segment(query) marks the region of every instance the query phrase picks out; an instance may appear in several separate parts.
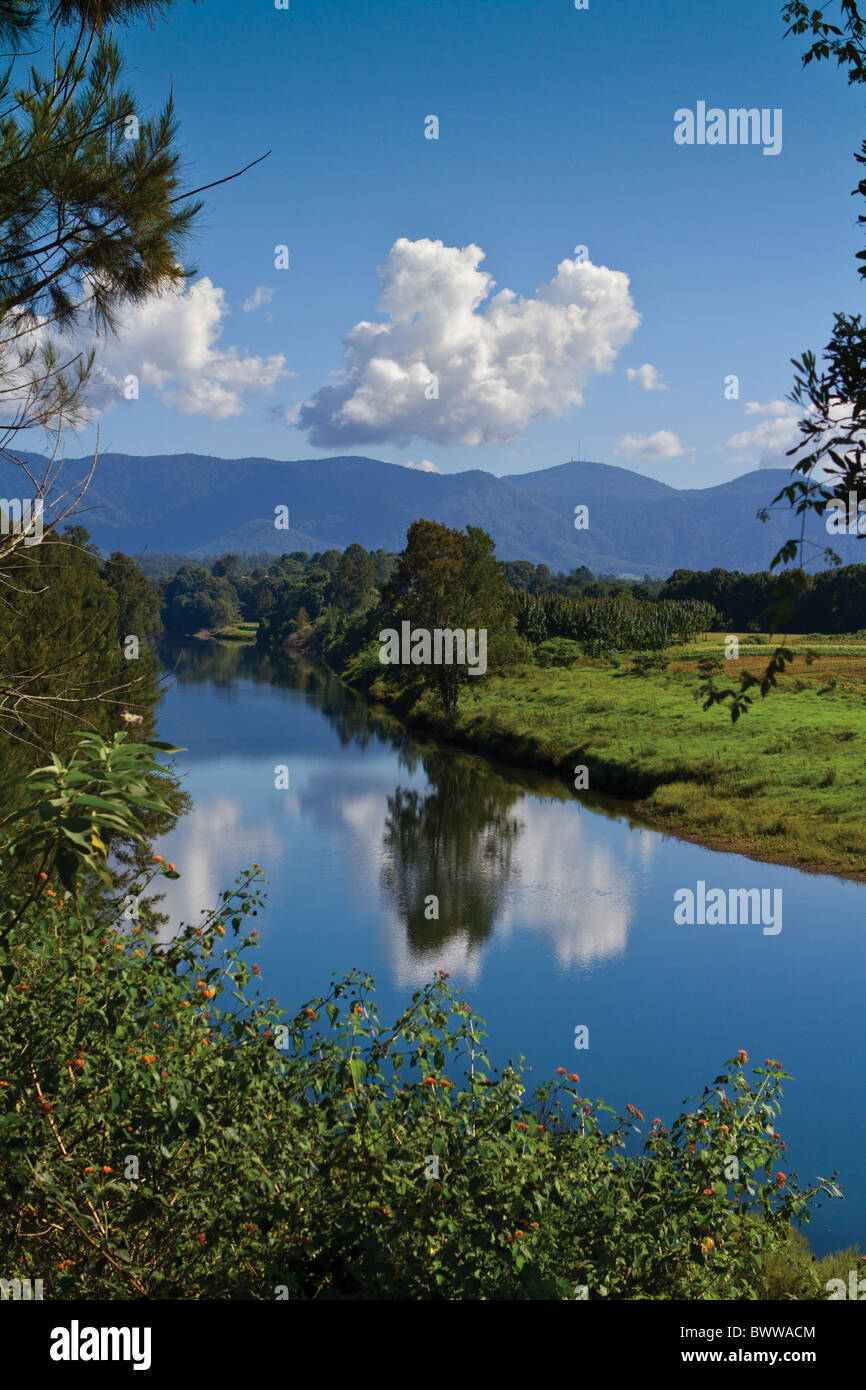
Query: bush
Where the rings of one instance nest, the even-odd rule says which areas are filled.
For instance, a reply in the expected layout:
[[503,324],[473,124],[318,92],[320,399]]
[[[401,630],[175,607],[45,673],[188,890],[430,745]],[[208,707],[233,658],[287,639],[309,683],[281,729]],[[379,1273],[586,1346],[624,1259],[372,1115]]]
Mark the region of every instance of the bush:
[[535,658],[538,665],[544,667],[570,667],[581,658],[582,650],[579,643],[565,638],[553,638],[541,642],[535,650]]
[[670,658],[661,653],[651,652],[636,652],[631,656],[631,661],[634,672],[639,675],[648,675],[652,672],[664,672],[670,664]]

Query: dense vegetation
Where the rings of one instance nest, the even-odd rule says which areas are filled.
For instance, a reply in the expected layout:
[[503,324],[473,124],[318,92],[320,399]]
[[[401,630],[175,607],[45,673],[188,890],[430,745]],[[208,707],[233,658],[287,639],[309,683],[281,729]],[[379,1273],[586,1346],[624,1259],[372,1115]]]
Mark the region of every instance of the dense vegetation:
[[70,757],[30,776],[2,825],[0,860],[27,867],[29,881],[0,905],[0,1256],[6,1278],[44,1278],[46,1297],[556,1299],[824,1297],[828,1268],[847,1274],[850,1251],[820,1266],[792,1240],[791,1223],[806,1220],[818,1194],[840,1195],[832,1180],[802,1190],[787,1172],[777,1122],[785,1070],[772,1059],[746,1073],[744,1051],[729,1059],[686,1114],[649,1124],[634,1104],[623,1117],[581,1093],[579,1075],[564,1068],[528,1097],[520,1067],[490,1068],[481,1021],[440,975],[390,1024],[379,1021],[369,979],[353,973],[291,1015],[252,991],[262,875],[254,864],[212,910],[161,946],[154,938],[147,895],[152,874],[178,874],[159,860],[138,885],[126,922],[112,888],[107,849],[112,835],[141,836],[140,809],[159,804],[157,756],[166,746],[82,738]]

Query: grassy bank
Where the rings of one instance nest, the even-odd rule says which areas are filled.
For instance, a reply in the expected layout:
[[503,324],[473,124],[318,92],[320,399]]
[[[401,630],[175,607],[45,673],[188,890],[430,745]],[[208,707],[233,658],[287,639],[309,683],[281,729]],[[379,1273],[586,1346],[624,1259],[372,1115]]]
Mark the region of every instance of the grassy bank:
[[258,622],[250,621],[227,626],[211,632],[201,632],[194,635],[200,638],[227,643],[255,644],[258,627]]
[[[862,753],[866,724],[866,646],[853,639],[836,640],[839,655],[823,652],[813,639],[791,639],[800,654],[777,688],[734,726],[724,708],[705,712],[695,694],[698,687],[697,658],[720,651],[720,638],[669,652],[669,669],[639,675],[627,659],[619,665],[583,662],[565,668],[522,667],[502,676],[487,675],[469,684],[454,720],[446,720],[433,694],[419,685],[401,690],[390,684],[373,651],[348,665],[343,676],[374,700],[386,703],[405,723],[506,762],[555,771],[572,783],[576,764],[587,765],[590,790],[633,800],[641,814],[660,827],[714,848],[815,871],[866,879],[866,773]],[[719,680],[727,684],[745,668],[760,672],[764,652],[744,644],[740,660],[725,661]]]

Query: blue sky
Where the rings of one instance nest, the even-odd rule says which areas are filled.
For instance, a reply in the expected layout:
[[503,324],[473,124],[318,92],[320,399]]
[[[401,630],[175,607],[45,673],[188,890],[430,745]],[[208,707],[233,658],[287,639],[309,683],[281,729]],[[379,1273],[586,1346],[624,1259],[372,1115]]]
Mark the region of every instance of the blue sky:
[[[778,2],[737,0],[720,7],[687,0],[594,0],[580,12],[570,0],[369,0],[292,0],[288,11],[262,0],[180,0],[163,23],[126,32],[123,41],[140,112],[155,111],[173,84],[189,187],[224,176],[271,148],[269,158],[242,178],[211,191],[188,251],[202,282],[193,298],[135,326],[105,356],[114,383],[141,363],[140,399],[109,404],[99,420],[102,450],[305,458],[353,452],[400,462],[429,460],[444,473],[478,467],[500,475],[548,467],[578,455],[636,469],[677,486],[704,487],[778,460],[794,429],[793,412],[777,404],[792,387],[791,357],[828,341],[834,311],[859,309],[857,168],[862,98],[829,63],[802,68],[803,39],[786,38]],[[681,146],[674,143],[674,112],[703,101],[710,107],[782,108],[782,152],[765,156],[760,145]],[[322,387],[340,387],[344,337],[360,320],[388,325],[377,269],[389,256],[391,291],[407,321],[390,343],[395,394],[385,394],[366,347],[353,359],[348,421],[333,429]],[[514,317],[475,333],[488,301],[443,314],[436,286],[457,297],[484,272],[516,296]],[[584,337],[564,347],[571,287],[550,293],[543,323],[529,303],[580,244],[597,272],[564,275],[587,312]],[[448,361],[437,401],[396,381],[408,364]],[[381,440],[351,437],[372,389]],[[90,428],[65,451],[84,453],[94,438]],[[289,247],[289,269],[274,268],[274,247]],[[739,377],[739,399],[724,399],[727,375]],[[425,139],[425,117],[438,116],[439,140]],[[481,262],[458,252],[474,244],[485,254]],[[519,369],[506,359],[533,353]]]

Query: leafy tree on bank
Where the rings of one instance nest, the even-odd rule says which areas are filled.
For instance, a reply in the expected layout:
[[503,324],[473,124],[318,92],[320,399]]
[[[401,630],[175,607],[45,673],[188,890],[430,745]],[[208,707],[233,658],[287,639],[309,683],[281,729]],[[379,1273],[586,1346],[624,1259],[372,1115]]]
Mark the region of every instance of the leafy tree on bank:
[[[487,670],[501,669],[516,660],[525,649],[516,634],[516,612],[513,592],[507,583],[501,564],[494,559],[494,541],[480,528],[469,526],[463,532],[423,518],[409,526],[406,544],[393,575],[382,591],[380,611],[384,628],[398,629],[404,621],[432,633],[435,629],[486,630]],[[461,689],[471,679],[467,665],[444,664],[388,668],[406,678],[421,679],[437,691],[446,715],[455,711]]]
[[367,551],[360,544],[350,544],[341,556],[334,579],[334,593],[333,598],[338,611],[343,615],[347,615],[366,605],[372,596],[375,585],[375,570],[373,562]]
[[[157,694],[157,667],[149,640],[160,630],[156,598],[130,559],[117,553],[103,563],[83,527],[68,527],[61,533],[49,532],[21,565],[8,567],[17,584],[14,606],[0,601],[0,753],[6,763],[27,766],[55,751],[63,752],[72,730],[87,725],[102,732],[117,728],[124,709],[140,717],[150,733]],[[139,637],[139,652],[130,661],[124,654],[123,641],[131,632]]]
[[185,566],[165,586],[162,611],[162,620],[167,631],[175,635],[190,635],[202,631],[213,631],[240,621],[240,609],[235,591],[227,577],[218,577],[201,567]]

